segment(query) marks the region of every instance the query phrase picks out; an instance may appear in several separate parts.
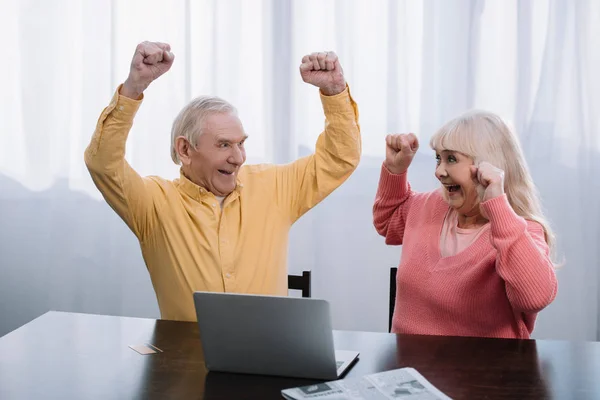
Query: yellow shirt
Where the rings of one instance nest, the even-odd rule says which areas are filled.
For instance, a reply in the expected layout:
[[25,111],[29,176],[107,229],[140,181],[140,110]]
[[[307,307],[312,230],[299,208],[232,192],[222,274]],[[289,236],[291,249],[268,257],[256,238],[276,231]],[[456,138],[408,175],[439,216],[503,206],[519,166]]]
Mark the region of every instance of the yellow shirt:
[[224,199],[222,210],[213,194],[191,182],[183,174],[173,181],[154,176],[142,177],[125,161],[126,140],[141,102],[119,95],[119,88],[108,107],[102,112],[90,144],[85,152],[85,161],[93,180],[107,202],[125,222],[137,237],[151,278],[163,319],[195,321],[196,317],[193,301],[193,291],[231,292],[276,295],[287,295],[287,251],[289,230],[294,222],[343,183],[357,167],[362,152],[357,107],[347,87],[345,91],[335,96],[320,96],[326,118],[325,129],[318,138],[315,153],[286,165],[243,165],[239,171],[237,188]]

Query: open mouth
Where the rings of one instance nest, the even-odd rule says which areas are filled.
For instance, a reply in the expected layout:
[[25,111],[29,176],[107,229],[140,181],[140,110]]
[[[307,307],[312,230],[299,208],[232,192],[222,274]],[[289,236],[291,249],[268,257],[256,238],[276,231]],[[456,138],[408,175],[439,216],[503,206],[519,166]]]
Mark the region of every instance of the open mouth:
[[234,173],[232,172],[231,172],[224,170],[219,169],[218,172],[222,174],[228,176],[230,176]]
[[459,191],[460,189],[460,185],[444,185],[448,191],[449,193],[453,193]]

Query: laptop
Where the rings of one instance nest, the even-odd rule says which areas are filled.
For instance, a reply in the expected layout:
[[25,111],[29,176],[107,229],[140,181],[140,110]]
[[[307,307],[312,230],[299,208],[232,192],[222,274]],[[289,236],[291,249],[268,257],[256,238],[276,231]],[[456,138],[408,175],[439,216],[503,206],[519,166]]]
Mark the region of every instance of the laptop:
[[206,368],[210,371],[228,372],[330,380],[340,379],[358,359],[359,353],[355,351],[343,350],[335,350],[330,317],[330,308],[328,301],[317,299],[226,293],[204,292],[197,291],[193,294]]

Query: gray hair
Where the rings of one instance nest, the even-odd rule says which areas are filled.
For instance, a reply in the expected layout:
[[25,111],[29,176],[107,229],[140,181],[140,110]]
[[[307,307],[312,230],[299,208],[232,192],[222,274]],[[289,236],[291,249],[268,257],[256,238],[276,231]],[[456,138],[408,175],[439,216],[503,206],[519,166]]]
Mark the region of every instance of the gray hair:
[[214,96],[200,96],[189,102],[178,114],[173,123],[171,133],[171,155],[172,159],[176,164],[180,165],[181,161],[175,147],[176,139],[181,136],[185,138],[195,147],[199,137],[203,132],[203,127],[205,119],[212,114],[221,113],[228,113],[237,116],[237,110],[233,105],[221,98]]

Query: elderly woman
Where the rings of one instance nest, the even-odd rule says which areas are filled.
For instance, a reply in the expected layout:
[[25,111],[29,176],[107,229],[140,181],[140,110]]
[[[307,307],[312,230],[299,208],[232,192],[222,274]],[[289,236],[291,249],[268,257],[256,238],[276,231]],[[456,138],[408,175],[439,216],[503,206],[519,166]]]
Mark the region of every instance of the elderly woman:
[[554,245],[553,235],[542,213],[536,192],[517,138],[499,117],[487,112],[471,111],[448,122],[432,137],[430,144],[436,155],[437,167],[434,174],[441,183],[440,189],[427,193],[412,192],[406,173],[419,146],[417,138],[413,133],[386,136],[386,158],[382,167],[379,185],[373,210],[375,227],[389,245],[403,245],[397,276],[397,294],[391,332],[418,334],[521,338],[529,338],[534,326],[537,314],[554,300],[557,292],[557,282],[551,256]]

